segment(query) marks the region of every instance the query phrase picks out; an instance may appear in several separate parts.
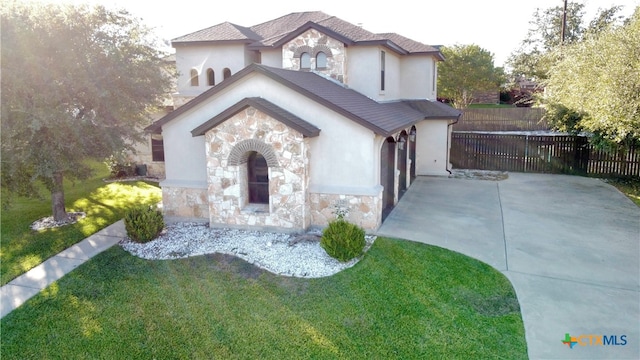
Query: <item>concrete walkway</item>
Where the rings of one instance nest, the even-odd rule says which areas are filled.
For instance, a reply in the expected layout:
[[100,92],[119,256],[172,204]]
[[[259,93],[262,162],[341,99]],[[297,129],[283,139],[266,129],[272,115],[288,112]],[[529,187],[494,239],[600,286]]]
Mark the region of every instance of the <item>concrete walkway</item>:
[[22,275],[14,279],[0,288],[0,319],[54,282],[92,257],[116,244],[126,236],[123,220],[121,220],[94,234],[54,256]]
[[[511,173],[508,180],[496,181],[419,177],[377,232],[381,235],[412,240],[447,248],[484,261],[503,273],[513,285],[520,303],[530,359],[640,359],[640,209],[616,189],[598,179],[573,176]],[[580,341],[572,348],[562,343],[566,333]]]

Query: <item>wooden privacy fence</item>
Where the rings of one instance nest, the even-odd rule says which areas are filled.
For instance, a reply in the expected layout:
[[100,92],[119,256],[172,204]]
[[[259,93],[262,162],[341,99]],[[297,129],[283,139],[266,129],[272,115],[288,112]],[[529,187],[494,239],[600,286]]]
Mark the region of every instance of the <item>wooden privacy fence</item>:
[[640,148],[636,147],[627,150],[615,149],[610,152],[594,149],[588,142],[588,138],[581,136],[549,135],[525,135],[453,132],[452,136],[451,161],[454,168],[522,172],[579,174],[586,175],[611,176],[640,176]]
[[544,109],[538,108],[480,108],[476,109],[472,108],[464,110],[459,122],[453,125],[453,131],[526,131],[549,130],[548,124],[542,120],[544,113]]

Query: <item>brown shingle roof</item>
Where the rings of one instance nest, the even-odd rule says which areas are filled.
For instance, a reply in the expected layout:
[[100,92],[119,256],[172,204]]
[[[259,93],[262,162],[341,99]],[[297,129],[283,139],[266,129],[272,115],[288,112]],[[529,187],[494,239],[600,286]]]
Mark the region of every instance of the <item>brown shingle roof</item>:
[[420,112],[424,114],[425,118],[432,118],[457,119],[462,113],[461,111],[441,102],[421,99],[422,100],[404,100],[401,102]]
[[234,41],[243,42],[250,42],[252,48],[280,46],[285,41],[292,37],[297,35],[311,27],[331,33],[345,43],[376,44],[386,46],[400,53],[430,53],[442,57],[438,49],[401,36],[395,33],[381,34],[376,34],[334,16],[331,16],[320,11],[312,11],[310,12],[296,12],[248,28],[226,22],[173,39],[172,44],[177,45],[187,43],[209,43]]
[[271,38],[278,36],[283,36],[309,22],[318,22],[331,17],[331,16],[320,11],[313,11],[311,12],[302,12],[292,13],[251,27],[252,30],[258,34],[264,39]]
[[422,120],[432,118],[456,118],[459,113],[454,109],[449,110],[441,107],[445,105],[425,100],[410,102],[399,101],[386,103],[379,103],[367,97],[332,80],[327,79],[313,72],[304,72],[274,68],[256,64],[252,64],[235,74],[230,78],[208,90],[181,107],[155,122],[145,130],[158,133],[163,125],[185,113],[199,104],[253,72],[258,72],[280,83],[365,127],[382,136],[389,136],[402,129],[412,125]]
[[410,53],[433,54],[437,56],[441,60],[445,60],[439,49],[435,47],[421,43],[411,39],[405,37],[396,33],[383,33],[378,35],[387,39],[393,42]]
[[220,24],[185,35],[172,40],[172,43],[212,42],[231,41],[236,41],[253,42],[261,39],[261,36],[248,28],[226,22]]

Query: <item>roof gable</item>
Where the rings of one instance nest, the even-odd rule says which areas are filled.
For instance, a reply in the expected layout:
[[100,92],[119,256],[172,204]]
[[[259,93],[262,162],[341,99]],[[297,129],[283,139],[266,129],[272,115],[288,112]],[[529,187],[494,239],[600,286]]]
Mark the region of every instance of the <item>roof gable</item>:
[[249,107],[255,108],[263,112],[293,129],[299,132],[306,137],[314,137],[319,135],[320,129],[272,103],[262,98],[253,97],[251,98],[245,98],[191,131],[193,136],[201,136],[211,129],[217,126],[231,117]]
[[227,22],[223,23],[173,39],[172,44],[177,46],[189,44],[213,44],[223,42],[234,42],[249,43],[251,48],[257,49],[267,47],[278,47],[309,29],[313,28],[349,45],[378,45],[385,46],[399,54],[426,53],[433,54],[442,60],[444,59],[438,49],[415,41],[394,33],[375,34],[359,26],[319,11],[295,12],[248,28]]
[[[430,106],[418,103],[413,107],[411,102],[407,103],[398,101],[386,103],[379,103],[354,90],[347,88],[336,82],[312,72],[304,72],[274,68],[256,64],[252,64],[221,83],[213,87],[187,103],[148,126],[145,130],[152,132],[160,132],[163,125],[179,117],[221,91],[252,73],[260,73],[274,80],[369,129],[375,133],[384,136],[388,136],[419,121],[430,118],[457,118],[457,115],[437,105]],[[288,117],[287,122],[296,123],[293,118]]]

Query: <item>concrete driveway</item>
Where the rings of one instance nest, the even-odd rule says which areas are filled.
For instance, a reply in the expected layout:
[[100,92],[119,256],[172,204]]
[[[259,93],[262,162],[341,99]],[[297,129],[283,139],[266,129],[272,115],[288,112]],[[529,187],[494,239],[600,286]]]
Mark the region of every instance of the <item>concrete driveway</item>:
[[[507,180],[499,181],[418,177],[379,230],[377,234],[421,242],[453,250],[488,263],[503,273],[512,282],[520,303],[530,359],[640,359],[640,209],[616,189],[598,179],[560,175],[510,173]],[[569,333],[578,343],[571,348],[561,343]]]

